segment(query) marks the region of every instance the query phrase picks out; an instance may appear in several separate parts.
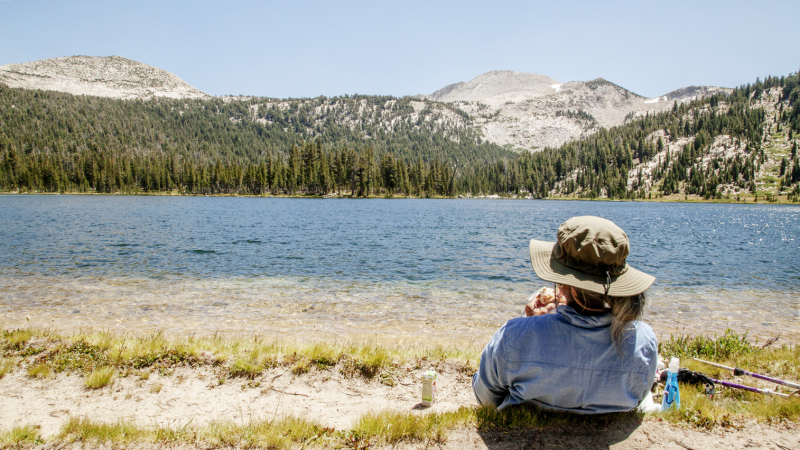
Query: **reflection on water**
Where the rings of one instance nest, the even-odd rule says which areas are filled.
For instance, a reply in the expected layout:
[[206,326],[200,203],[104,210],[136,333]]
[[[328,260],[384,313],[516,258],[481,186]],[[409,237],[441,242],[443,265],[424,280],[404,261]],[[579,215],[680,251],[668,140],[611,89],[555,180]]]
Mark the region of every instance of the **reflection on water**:
[[275,199],[41,196],[0,196],[0,327],[49,326],[66,331],[89,327],[138,332],[161,330],[172,333],[249,332],[304,336],[312,334],[411,336],[484,341],[507,319],[519,315],[528,294],[544,284],[533,275],[527,256],[527,242],[532,236],[553,240],[559,223],[573,215],[594,214],[614,220],[630,234],[633,250],[631,264],[659,278],[650,292],[646,319],[664,338],[671,333],[722,333],[727,327],[763,339],[779,335],[782,342],[798,342],[800,252],[794,239],[800,229],[800,209],[794,207],[620,203],[500,201],[371,201]]

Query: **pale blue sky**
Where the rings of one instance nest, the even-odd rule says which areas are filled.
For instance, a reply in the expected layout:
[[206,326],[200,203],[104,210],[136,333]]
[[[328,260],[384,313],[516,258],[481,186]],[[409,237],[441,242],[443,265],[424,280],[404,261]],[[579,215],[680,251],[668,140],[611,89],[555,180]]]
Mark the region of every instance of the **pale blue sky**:
[[0,65],[71,55],[122,56],[171,71],[197,88],[214,95],[238,94],[283,97],[331,96],[356,93],[394,95],[427,94],[454,82],[467,81],[492,69],[544,74],[562,82],[602,77],[649,98],[691,84],[736,86],[766,75],[785,75],[800,68],[799,1],[605,1],[482,1],[331,2],[327,1],[136,1],[0,0]]

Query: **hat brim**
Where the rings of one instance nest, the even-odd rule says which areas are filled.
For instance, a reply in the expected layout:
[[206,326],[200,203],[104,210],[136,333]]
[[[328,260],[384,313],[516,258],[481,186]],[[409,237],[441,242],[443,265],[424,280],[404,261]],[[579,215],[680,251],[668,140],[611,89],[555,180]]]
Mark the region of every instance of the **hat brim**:
[[[608,278],[584,273],[563,264],[555,258],[553,250],[557,243],[544,241],[531,240],[529,248],[532,267],[538,277],[543,280],[604,294]],[[624,273],[611,279],[608,295],[618,297],[631,296],[644,292],[654,283],[655,277],[628,266],[628,270]]]

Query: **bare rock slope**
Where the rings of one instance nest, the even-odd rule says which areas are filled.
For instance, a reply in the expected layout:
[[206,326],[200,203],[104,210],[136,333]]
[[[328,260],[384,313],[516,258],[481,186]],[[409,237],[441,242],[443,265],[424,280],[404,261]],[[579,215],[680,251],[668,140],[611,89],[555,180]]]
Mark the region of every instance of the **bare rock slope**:
[[553,93],[554,86],[559,84],[556,80],[542,75],[515,72],[511,71],[493,71],[479,76],[467,83],[461,82],[446,87],[431,94],[428,98],[438,101],[480,101],[505,94],[529,96],[534,97]]
[[486,140],[516,149],[534,150],[548,146],[557,146],[569,141],[587,136],[595,132],[601,127],[614,127],[638,116],[662,111],[671,107],[675,101],[685,102],[718,92],[729,92],[729,89],[703,86],[691,86],[651,99],[638,95],[604,79],[590,81],[561,83],[546,76],[508,71],[494,71],[479,76],[468,82],[453,84],[424,97],[430,100],[453,103],[469,114],[473,121],[473,125],[480,128]]
[[0,66],[0,82],[12,87],[58,91],[79,95],[89,95],[123,99],[143,99],[156,97],[179,98],[209,98],[210,96],[191,86],[175,75],[167,71],[118,56],[105,57],[73,56]]

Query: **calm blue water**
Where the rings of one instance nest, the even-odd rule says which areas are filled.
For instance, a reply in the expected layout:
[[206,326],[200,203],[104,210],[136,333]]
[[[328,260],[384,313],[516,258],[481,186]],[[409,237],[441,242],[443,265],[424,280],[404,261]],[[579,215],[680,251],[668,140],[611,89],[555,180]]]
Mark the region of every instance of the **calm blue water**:
[[140,331],[158,329],[178,332],[249,331],[301,334],[307,332],[398,335],[423,333],[431,336],[485,338],[508,318],[519,315],[529,293],[544,285],[531,270],[527,250],[530,238],[554,240],[558,224],[575,215],[598,215],[614,221],[627,232],[633,244],[629,264],[658,278],[650,293],[647,320],[660,332],[719,332],[729,327],[762,337],[778,335],[797,340],[800,309],[800,206],[727,205],[554,201],[446,200],[382,200],[95,196],[0,196],[0,326],[9,327],[31,322],[66,329],[91,326]]

